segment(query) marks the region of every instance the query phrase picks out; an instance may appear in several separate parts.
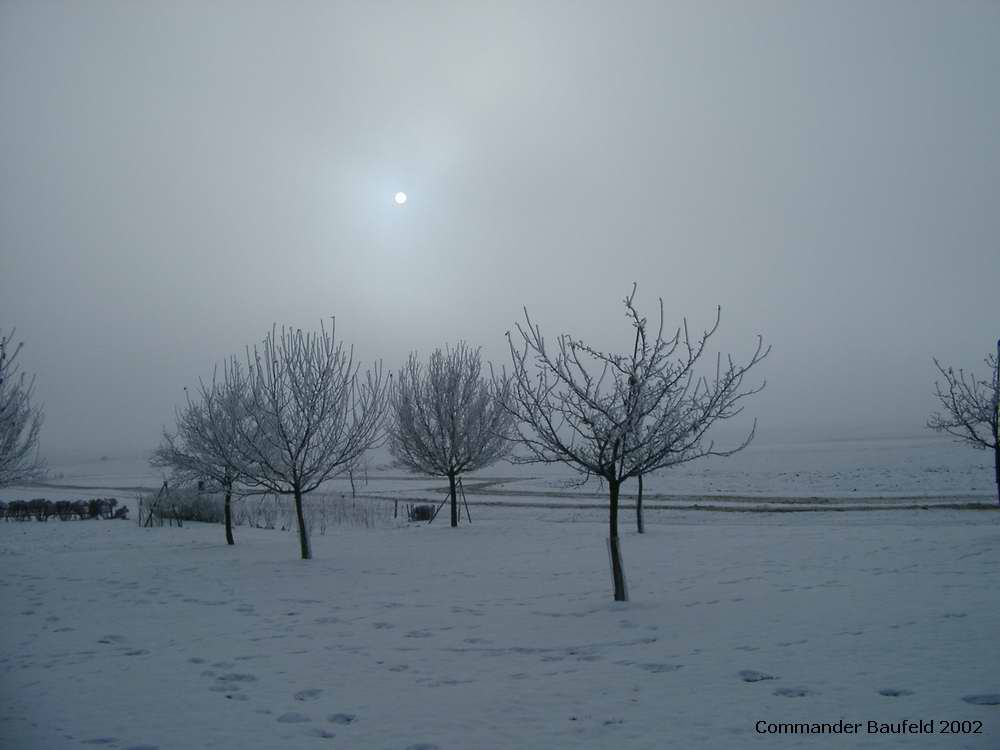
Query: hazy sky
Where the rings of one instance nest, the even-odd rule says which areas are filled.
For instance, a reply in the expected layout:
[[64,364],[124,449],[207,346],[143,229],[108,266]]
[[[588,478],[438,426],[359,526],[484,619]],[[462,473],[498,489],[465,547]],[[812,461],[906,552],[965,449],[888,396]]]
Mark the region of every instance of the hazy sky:
[[[330,315],[361,358],[399,367],[407,353],[466,338],[499,362],[506,355],[504,334],[526,305],[550,337],[565,330],[624,351],[632,342],[620,301],[637,279],[640,305],[652,312],[662,295],[669,322],[705,326],[723,305],[718,347],[745,357],[759,332],[775,349],[760,370],[769,386],[747,409],[759,418],[761,439],[919,433],[933,402],[933,355],[966,367],[980,365],[1000,333],[1000,4],[992,2],[462,2],[0,2],[0,328],[16,325],[47,416],[42,450],[51,457],[135,453],[154,446],[189,384],[279,322],[308,329]],[[405,208],[391,203],[397,189],[410,194]]]

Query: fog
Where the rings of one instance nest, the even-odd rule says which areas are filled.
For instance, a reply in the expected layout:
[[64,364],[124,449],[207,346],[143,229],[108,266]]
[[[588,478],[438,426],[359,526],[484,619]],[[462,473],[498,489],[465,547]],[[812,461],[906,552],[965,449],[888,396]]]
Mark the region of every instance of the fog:
[[[411,348],[424,352],[464,337],[500,364],[508,356],[505,334],[527,309],[550,337],[567,330],[602,347],[627,350],[633,339],[620,301],[638,281],[638,305],[652,317],[662,296],[668,323],[705,327],[721,304],[722,323],[712,349],[747,357],[760,333],[774,350],[759,370],[768,387],[747,404],[762,440],[920,434],[933,403],[933,356],[974,370],[997,343],[1000,266],[1000,4],[983,2],[639,3],[9,2],[0,7],[0,328],[17,327],[24,369],[37,373],[36,396],[46,410],[41,449],[49,458],[134,454],[154,447],[184,390],[226,357],[261,339],[274,323],[313,329],[330,316],[360,358],[398,368]],[[410,196],[403,208],[391,201],[398,189]]]

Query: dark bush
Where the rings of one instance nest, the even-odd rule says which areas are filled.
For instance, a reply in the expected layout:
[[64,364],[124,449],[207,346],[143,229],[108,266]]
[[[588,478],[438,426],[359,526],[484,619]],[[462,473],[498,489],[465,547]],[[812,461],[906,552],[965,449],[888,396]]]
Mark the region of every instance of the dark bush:
[[122,508],[116,511],[119,502],[113,498],[101,498],[73,501],[62,500],[54,502],[40,498],[27,501],[12,501],[8,503],[0,503],[0,514],[8,520],[27,521],[33,518],[38,521],[45,521],[54,516],[63,521],[72,520],[74,517],[80,519],[98,518],[107,519],[128,517],[128,508]]
[[434,516],[435,508],[431,505],[409,505],[407,509],[408,515],[409,522],[429,522]]
[[46,521],[55,514],[55,504],[50,501],[40,498],[36,498],[28,502],[28,512],[30,516],[34,516],[37,521]]

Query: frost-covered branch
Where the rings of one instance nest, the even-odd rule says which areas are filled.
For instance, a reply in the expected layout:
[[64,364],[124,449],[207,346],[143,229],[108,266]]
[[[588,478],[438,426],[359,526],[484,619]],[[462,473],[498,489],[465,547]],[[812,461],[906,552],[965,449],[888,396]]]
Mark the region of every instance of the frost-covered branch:
[[237,359],[233,358],[225,365],[222,379],[215,373],[210,384],[200,380],[197,395],[193,398],[186,390],[186,405],[176,413],[176,432],[164,431],[161,445],[153,452],[150,462],[154,467],[169,469],[176,483],[190,484],[208,480],[218,486],[223,492],[227,543],[233,544],[231,509],[231,500],[235,485],[240,482],[253,482],[252,474],[246,473],[239,444],[247,419],[245,408],[248,383],[246,375]]
[[992,450],[994,454],[995,476],[1000,502],[1000,341],[998,341],[998,352],[987,356],[984,360],[990,373],[989,379],[977,379],[974,374],[944,366],[935,358],[934,363],[944,380],[944,384],[935,381],[935,393],[942,407],[942,411],[933,413],[926,424],[931,429],[948,434],[967,444],[979,449]]
[[253,483],[278,494],[295,496],[303,560],[311,556],[301,505],[301,496],[315,490],[319,485],[355,464],[364,452],[382,442],[388,389],[381,362],[361,376],[351,348],[346,350],[335,338],[335,323],[328,330],[322,323],[319,332],[306,333],[299,329],[273,327],[260,346],[247,351],[247,383],[242,407],[247,419],[241,422],[236,444],[240,454],[240,473]]
[[760,336],[749,359],[743,363],[718,356],[711,376],[699,376],[695,369],[720,321],[719,309],[713,325],[694,340],[685,321],[671,336],[665,338],[662,300],[655,338],[649,334],[647,321],[634,307],[635,288],[625,300],[626,314],[637,333],[632,354],[604,353],[569,335],[559,335],[555,352],[549,350],[540,330],[525,309],[525,324],[516,326],[522,342],[518,348],[508,333],[513,365],[512,390],[507,404],[519,421],[519,439],[529,453],[516,461],[562,463],[614,483],[709,455],[729,455],[746,446],[753,437],[753,428],[739,444],[722,451],[705,436],[714,423],[740,414],[743,400],[761,390],[765,385],[745,386],[746,373],[769,354]]
[[458,526],[456,477],[485,467],[506,456],[511,447],[513,417],[503,406],[510,389],[509,382],[501,378],[491,381],[483,377],[480,351],[461,342],[453,348],[438,349],[432,354],[425,370],[416,353],[411,353],[406,365],[400,370],[391,392],[392,417],[389,423],[389,449],[398,464],[414,472],[449,478],[452,504],[452,526]]
[[20,369],[17,359],[23,347],[23,342],[11,347],[16,330],[12,329],[7,335],[0,329],[0,486],[38,479],[44,474],[45,465],[38,452],[38,441],[43,418],[42,408],[32,404],[34,388],[34,377],[29,378]]
[[744,400],[760,391],[765,385],[745,385],[747,373],[765,358],[770,350],[759,335],[752,355],[743,362],[717,356],[713,373],[704,376],[695,370],[720,322],[719,308],[712,326],[693,339],[685,320],[670,336],[664,334],[663,300],[659,300],[659,320],[654,335],[635,305],[636,285],[625,299],[626,316],[635,332],[631,354],[606,353],[567,334],[560,335],[551,349],[526,309],[524,324],[517,324],[518,342],[507,332],[513,368],[505,406],[517,421],[518,440],[526,452],[513,460],[522,462],[563,463],[586,477],[595,476],[608,482],[610,501],[610,534],[616,599],[627,598],[617,550],[617,514],[620,485],[628,479],[710,455],[728,456],[747,446],[754,435],[755,425],[739,444],[722,450],[706,437],[712,425],[740,414]]

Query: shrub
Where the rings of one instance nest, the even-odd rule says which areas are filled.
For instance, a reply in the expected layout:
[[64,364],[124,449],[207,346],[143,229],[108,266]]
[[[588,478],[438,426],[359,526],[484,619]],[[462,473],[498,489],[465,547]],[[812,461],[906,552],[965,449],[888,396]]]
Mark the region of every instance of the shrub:
[[427,522],[431,521],[435,514],[435,508],[431,505],[408,505],[407,510],[408,520],[411,522]]
[[144,526],[163,526],[165,521],[170,525],[176,524],[180,526],[185,521],[209,523],[223,523],[224,513],[222,499],[218,496],[193,492],[183,492],[150,498],[139,496],[139,525]]
[[8,503],[0,503],[0,514],[9,520],[27,521],[33,518],[38,521],[46,521],[53,516],[62,521],[72,520],[74,517],[81,520],[100,518],[105,520],[128,518],[128,507],[116,508],[119,502],[114,498],[97,498],[73,501],[66,500],[50,501],[40,497],[29,501],[12,501]]

